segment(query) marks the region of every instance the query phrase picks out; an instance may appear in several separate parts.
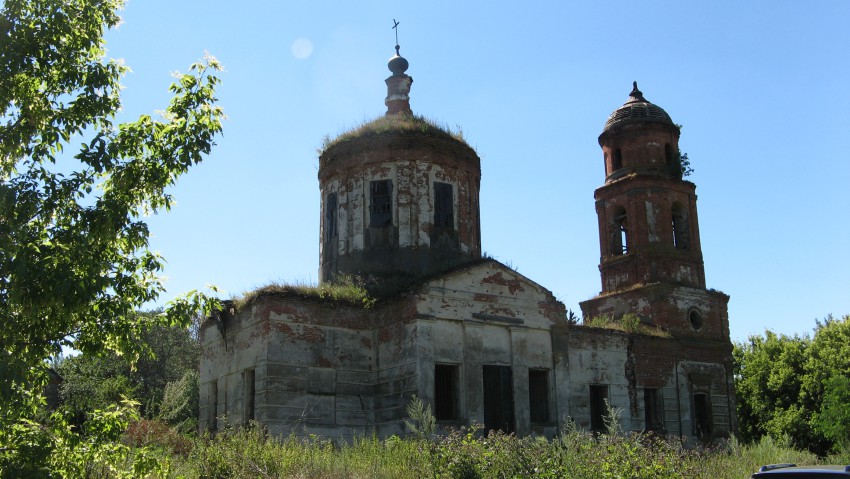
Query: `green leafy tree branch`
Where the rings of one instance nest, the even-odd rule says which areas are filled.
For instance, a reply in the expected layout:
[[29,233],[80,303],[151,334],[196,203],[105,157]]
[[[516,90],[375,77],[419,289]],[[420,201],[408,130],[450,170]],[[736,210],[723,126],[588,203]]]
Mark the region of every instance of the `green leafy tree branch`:
[[208,313],[218,302],[197,291],[175,300],[162,315],[140,316],[135,313],[147,302],[157,299],[164,290],[159,275],[164,259],[148,249],[149,232],[143,216],[170,208],[172,201],[167,189],[211,151],[216,136],[221,133],[224,115],[216,100],[218,61],[208,56],[171,84],[172,99],[158,120],[146,115],[127,123],[115,123],[120,106],[120,78],[129,70],[118,61],[106,59],[103,34],[120,22],[121,0],[6,0],[0,10],[0,242],[0,427],[0,448],[10,442],[14,424],[33,417],[40,403],[46,361],[67,345],[89,355],[109,351],[135,358],[145,352],[138,337],[155,325],[188,325],[194,315]]

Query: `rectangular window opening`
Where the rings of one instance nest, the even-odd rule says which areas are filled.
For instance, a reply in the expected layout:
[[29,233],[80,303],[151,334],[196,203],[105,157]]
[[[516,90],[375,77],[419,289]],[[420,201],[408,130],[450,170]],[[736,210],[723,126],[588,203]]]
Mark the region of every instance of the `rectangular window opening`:
[[392,181],[388,180],[383,180],[371,181],[370,186],[370,226],[377,227],[392,225]]
[[549,370],[535,370],[531,369],[528,371],[529,387],[529,397],[530,419],[531,423],[545,423],[549,421]]
[[217,431],[217,418],[218,414],[217,410],[218,402],[218,381],[214,380],[209,384],[208,407],[209,413],[208,420],[209,430],[213,431]]
[[446,421],[451,421],[459,419],[459,368],[457,365],[435,364],[434,385],[434,415],[437,420]]
[[449,183],[435,182],[434,187],[435,196],[434,203],[434,227],[441,228],[454,229],[454,216],[453,185]]
[[331,193],[327,195],[325,207],[325,241],[330,242],[332,238],[337,237],[337,217],[338,199],[336,193]]
[[508,434],[515,431],[515,420],[512,371],[511,366],[493,365],[483,365],[483,393],[484,425],[486,430],[500,430]]
[[244,372],[244,412],[243,416],[245,424],[255,419],[255,372],[252,368]]
[[647,388],[644,391],[645,425],[645,431],[664,431],[663,403],[659,389]]
[[605,419],[608,407],[608,385],[590,385],[590,408],[591,430],[595,432],[601,432],[606,430]]
[[709,395],[705,393],[696,393],[693,395],[694,417],[694,434],[701,439],[711,437],[713,427],[712,420],[711,400]]

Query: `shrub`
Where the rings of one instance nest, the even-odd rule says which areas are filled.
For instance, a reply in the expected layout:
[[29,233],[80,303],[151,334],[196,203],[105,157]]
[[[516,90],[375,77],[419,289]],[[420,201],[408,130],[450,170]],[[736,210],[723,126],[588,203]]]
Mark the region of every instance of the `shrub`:
[[177,454],[183,456],[188,455],[192,449],[192,441],[161,420],[155,419],[140,419],[130,423],[122,438],[123,442],[133,447],[140,448],[151,446],[163,449],[170,454]]
[[199,399],[199,373],[193,369],[186,372],[180,380],[167,383],[159,408],[158,419],[174,427],[180,432],[189,433],[197,430]]

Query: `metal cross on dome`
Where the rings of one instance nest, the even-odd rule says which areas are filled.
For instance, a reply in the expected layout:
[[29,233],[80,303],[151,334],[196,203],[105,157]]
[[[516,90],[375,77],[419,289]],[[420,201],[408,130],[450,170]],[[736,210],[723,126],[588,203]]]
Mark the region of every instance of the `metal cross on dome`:
[[397,27],[401,23],[393,19],[394,25],[391,29],[395,30],[395,35],[396,43],[395,47],[397,55],[399,54],[399,48],[398,35],[398,31]]

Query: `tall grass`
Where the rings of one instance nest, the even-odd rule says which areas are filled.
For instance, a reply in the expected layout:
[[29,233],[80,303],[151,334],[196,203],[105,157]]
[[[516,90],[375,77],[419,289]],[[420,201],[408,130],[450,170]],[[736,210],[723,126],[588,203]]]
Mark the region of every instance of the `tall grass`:
[[192,450],[184,455],[162,451],[162,461],[171,461],[171,477],[242,478],[511,478],[529,477],[550,478],[674,478],[737,479],[746,478],[764,464],[787,462],[802,464],[818,464],[818,457],[769,439],[753,445],[742,445],[733,440],[709,446],[638,434],[598,435],[566,429],[559,438],[549,440],[539,437],[518,437],[501,433],[484,434],[479,426],[451,431],[433,439],[391,437],[383,440],[373,436],[338,443],[316,437],[305,440],[293,438],[272,438],[259,427],[223,431],[214,437],[206,436],[194,439]]

